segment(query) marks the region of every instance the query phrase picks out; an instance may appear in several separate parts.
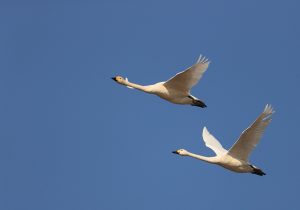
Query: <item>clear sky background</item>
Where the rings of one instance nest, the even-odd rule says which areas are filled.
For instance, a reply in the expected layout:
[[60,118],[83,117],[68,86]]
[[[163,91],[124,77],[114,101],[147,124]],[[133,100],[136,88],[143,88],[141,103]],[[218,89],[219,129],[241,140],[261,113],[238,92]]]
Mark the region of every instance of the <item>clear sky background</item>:
[[[102,1],[1,1],[0,6],[0,129],[0,210],[134,210],[229,209],[247,210],[260,209],[299,209],[300,170],[299,165],[299,109],[300,105],[299,92],[300,72],[299,68],[300,30],[299,1],[174,1],[131,1],[112,0]],[[250,174],[237,174],[216,166],[185,157],[176,156],[170,152],[183,147],[192,152],[209,156],[214,154],[203,143],[201,133],[204,126],[228,149],[233,144],[240,134],[263,110],[267,103],[272,104],[276,112],[271,123],[256,150],[252,153],[251,162],[264,170],[267,175],[263,177]],[[201,53],[211,59],[211,65],[198,85],[192,90],[192,94],[205,101],[208,107],[204,109],[190,106],[175,105],[150,95],[118,85],[109,78],[118,75],[126,76],[133,82],[148,84],[166,80],[178,72],[192,65]]]

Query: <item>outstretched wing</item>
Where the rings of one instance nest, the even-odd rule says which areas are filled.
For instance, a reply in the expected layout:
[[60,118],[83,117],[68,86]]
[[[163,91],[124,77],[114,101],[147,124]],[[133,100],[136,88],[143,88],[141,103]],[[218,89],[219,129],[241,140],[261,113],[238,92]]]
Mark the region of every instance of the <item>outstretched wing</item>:
[[252,125],[242,132],[242,134],[229,151],[228,154],[236,158],[246,161],[248,161],[248,159],[249,155],[259,142],[260,139],[264,131],[268,125],[271,121],[271,116],[274,112],[271,106],[267,104],[262,114],[254,121]]
[[200,80],[203,74],[207,69],[209,65],[210,61],[207,58],[200,56],[197,62],[192,66],[183,71],[178,73],[173,77],[164,83],[165,86],[170,88],[175,89],[186,92],[186,91],[189,92],[192,87]]
[[205,143],[206,146],[211,149],[215,152],[217,156],[222,155],[228,152],[227,151],[227,150],[223,148],[219,141],[211,134],[209,132],[205,126],[203,129],[203,134],[202,132],[203,138],[203,139]]

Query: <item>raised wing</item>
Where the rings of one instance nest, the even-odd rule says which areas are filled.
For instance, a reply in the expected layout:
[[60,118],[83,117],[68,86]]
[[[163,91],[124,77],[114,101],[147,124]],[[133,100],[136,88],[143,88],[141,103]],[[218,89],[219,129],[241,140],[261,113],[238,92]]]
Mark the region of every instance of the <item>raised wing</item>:
[[215,152],[217,156],[222,155],[228,152],[227,151],[227,150],[223,148],[219,141],[211,134],[209,132],[205,126],[203,129],[203,134],[202,132],[203,138],[203,139],[205,143],[206,146],[211,149]]
[[163,84],[167,87],[175,89],[186,92],[186,91],[189,92],[192,87],[200,80],[203,74],[207,69],[209,65],[210,61],[207,58],[200,56],[197,62],[192,66],[183,71],[178,73],[173,77],[167,81]]
[[265,129],[271,121],[271,116],[274,112],[272,107],[270,106],[272,105],[266,105],[266,106],[262,114],[254,121],[252,125],[242,132],[242,134],[229,151],[228,154],[236,158],[246,161],[248,161],[248,159],[249,155],[259,142],[260,139]]

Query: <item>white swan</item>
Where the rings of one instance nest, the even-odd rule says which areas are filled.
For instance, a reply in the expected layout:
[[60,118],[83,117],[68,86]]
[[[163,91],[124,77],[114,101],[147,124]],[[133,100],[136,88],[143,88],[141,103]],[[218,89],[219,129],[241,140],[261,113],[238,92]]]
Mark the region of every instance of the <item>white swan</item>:
[[212,135],[208,131],[204,126],[203,133],[203,138],[206,146],[213,150],[217,155],[213,157],[205,157],[200,155],[194,154],[183,149],[176,150],[172,153],[178,154],[184,156],[189,156],[200,160],[219,165],[225,168],[235,172],[244,173],[251,173],[256,174],[262,176],[266,174],[263,171],[255,166],[251,165],[248,161],[248,157],[252,151],[258,143],[264,131],[267,126],[271,121],[271,116],[274,112],[270,105],[266,105],[266,106],[263,112],[254,122],[251,126],[244,130],[239,138],[231,148],[229,151],[223,148],[219,141]]
[[166,82],[159,82],[155,84],[145,86],[129,82],[127,78],[124,78],[120,76],[113,77],[112,79],[119,83],[128,87],[137,89],[143,91],[147,93],[154,94],[172,103],[179,104],[189,104],[194,106],[198,106],[203,108],[206,107],[205,103],[190,94],[190,91],[193,86],[196,85],[208,67],[210,61],[204,57],[200,56],[198,61],[192,66],[181,72],[177,74]]

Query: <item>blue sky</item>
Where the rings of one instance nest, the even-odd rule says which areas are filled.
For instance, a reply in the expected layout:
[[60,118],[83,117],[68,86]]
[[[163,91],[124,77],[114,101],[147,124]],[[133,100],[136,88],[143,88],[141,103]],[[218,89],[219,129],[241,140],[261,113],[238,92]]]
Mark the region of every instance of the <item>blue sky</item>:
[[[0,124],[1,128],[0,155],[1,166],[0,181],[0,208],[8,210],[62,210],[101,209],[105,210],[196,209],[298,209],[300,171],[297,154],[300,143],[298,135],[300,111],[299,87],[300,77],[299,65],[300,31],[299,21],[300,17],[298,1],[163,1],[117,1],[1,1],[0,6],[0,98]],[[243,130],[260,114],[267,103],[273,104],[276,113],[261,142],[250,158],[251,162],[264,170],[268,176],[261,177],[250,174],[238,174],[189,158],[176,156],[170,152],[180,148],[208,156],[213,154],[203,143],[201,133],[204,126],[228,148],[233,144]],[[204,109],[171,104],[157,97],[125,88],[113,82],[110,78],[119,74],[141,84],[150,84],[165,80],[194,63],[201,53],[211,59],[211,65],[198,85],[192,90],[192,94],[204,100],[208,107]]]

